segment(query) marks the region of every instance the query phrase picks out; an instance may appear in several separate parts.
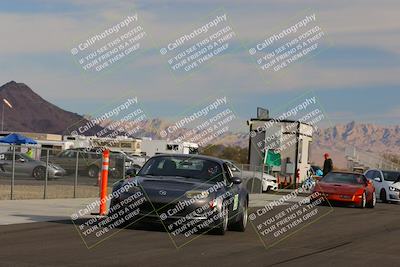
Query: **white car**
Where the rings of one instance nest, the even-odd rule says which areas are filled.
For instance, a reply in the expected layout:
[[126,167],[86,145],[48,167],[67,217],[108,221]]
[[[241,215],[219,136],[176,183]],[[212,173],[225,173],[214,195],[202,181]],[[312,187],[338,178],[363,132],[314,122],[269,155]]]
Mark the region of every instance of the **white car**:
[[271,190],[273,191],[277,191],[278,189],[278,187],[277,178],[271,175],[264,173],[263,176],[262,184],[263,188],[263,192],[267,192]]
[[130,155],[123,151],[116,150],[112,150],[111,152],[121,156],[122,157],[124,157],[125,161],[125,167],[127,168],[131,168],[139,169],[143,166],[146,161],[146,158],[141,156],[135,155]]
[[369,169],[364,174],[368,179],[372,181],[375,187],[377,196],[381,201],[385,203],[390,202],[400,202],[400,171],[388,171],[377,169]]
[[239,167],[237,167],[233,162],[226,160],[225,161],[230,169],[234,175],[239,177],[243,179],[259,178],[262,177],[262,190],[263,192],[267,192],[271,190],[276,191],[278,190],[278,187],[277,178],[271,175],[265,173],[259,172],[241,170]]

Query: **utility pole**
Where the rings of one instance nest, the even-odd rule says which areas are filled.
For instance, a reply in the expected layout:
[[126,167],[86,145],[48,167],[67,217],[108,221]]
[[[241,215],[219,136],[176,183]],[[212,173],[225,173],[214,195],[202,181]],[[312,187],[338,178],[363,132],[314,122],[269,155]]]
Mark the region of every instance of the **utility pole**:
[[7,99],[3,98],[2,107],[2,113],[1,128],[2,133],[4,130],[4,113],[5,109],[4,108],[4,104],[8,104],[6,105],[10,108],[13,108],[9,101]]

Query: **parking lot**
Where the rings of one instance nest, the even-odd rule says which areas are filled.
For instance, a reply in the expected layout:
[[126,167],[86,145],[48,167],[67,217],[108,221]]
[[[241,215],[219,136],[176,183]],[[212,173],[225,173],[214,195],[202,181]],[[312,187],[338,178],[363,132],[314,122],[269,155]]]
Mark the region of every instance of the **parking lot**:
[[[279,243],[270,248],[265,248],[250,224],[244,233],[228,232],[225,236],[203,235],[180,249],[176,249],[166,233],[159,227],[141,225],[134,228],[125,229],[93,248],[87,249],[70,220],[0,226],[3,246],[0,255],[2,266],[53,266],[57,265],[78,266],[96,265],[103,266],[115,265],[124,266],[212,266],[216,264],[224,266],[314,266],[322,263],[326,266],[374,266],[378,265],[397,266],[400,259],[398,246],[400,230],[400,205],[378,203],[375,209],[360,209],[345,207],[334,207],[333,211]],[[331,207],[321,206],[321,212],[328,212]]]

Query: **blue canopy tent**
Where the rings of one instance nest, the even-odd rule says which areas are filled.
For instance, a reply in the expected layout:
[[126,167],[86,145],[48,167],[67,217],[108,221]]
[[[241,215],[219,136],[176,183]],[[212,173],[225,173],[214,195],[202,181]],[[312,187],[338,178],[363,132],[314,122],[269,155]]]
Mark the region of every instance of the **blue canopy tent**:
[[28,144],[36,144],[38,143],[34,140],[25,136],[19,134],[13,133],[1,138],[0,139],[0,143],[15,144],[15,145]]

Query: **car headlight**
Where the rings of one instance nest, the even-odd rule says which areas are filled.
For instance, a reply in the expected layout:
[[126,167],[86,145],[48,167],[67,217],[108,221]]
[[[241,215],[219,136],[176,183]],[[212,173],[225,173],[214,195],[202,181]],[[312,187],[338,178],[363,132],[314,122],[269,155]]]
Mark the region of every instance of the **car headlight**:
[[218,197],[216,198],[211,200],[209,204],[210,208],[213,209],[219,206],[222,206],[222,198]]
[[391,191],[395,191],[400,192],[400,189],[390,186],[389,189]]
[[203,199],[208,197],[209,193],[208,191],[187,191],[189,192],[185,192],[187,193],[185,194],[187,198],[191,199],[192,198]]

